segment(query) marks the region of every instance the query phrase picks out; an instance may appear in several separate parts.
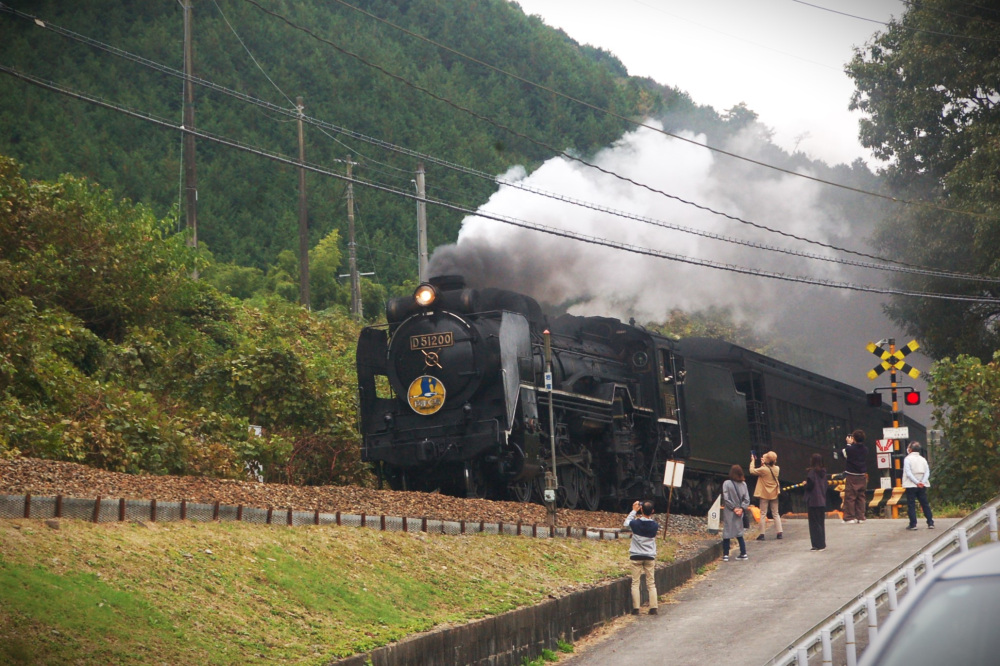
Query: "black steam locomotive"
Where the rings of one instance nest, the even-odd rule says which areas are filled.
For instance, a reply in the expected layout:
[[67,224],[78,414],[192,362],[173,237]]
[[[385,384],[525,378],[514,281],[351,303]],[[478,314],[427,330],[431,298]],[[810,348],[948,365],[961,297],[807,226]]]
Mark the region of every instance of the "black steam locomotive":
[[[500,289],[468,289],[459,276],[442,276],[418,287],[413,297],[395,299],[387,305],[387,326],[364,328],[356,350],[364,460],[375,463],[380,478],[395,489],[436,490],[457,495],[530,501],[542,497],[545,474],[555,467],[558,483],[558,505],[593,510],[603,504],[611,509],[640,497],[665,497],[664,472],[668,459],[686,462],[683,486],[673,492],[675,505],[692,510],[708,509],[732,463],[746,465],[752,452],[776,451],[789,482],[803,474],[811,453],[821,451],[831,464],[847,433],[858,427],[877,435],[892,419],[887,409],[869,407],[863,391],[720,341],[698,338],[676,341],[612,318],[565,315],[549,320],[531,297]],[[870,479],[877,479],[873,446]]]

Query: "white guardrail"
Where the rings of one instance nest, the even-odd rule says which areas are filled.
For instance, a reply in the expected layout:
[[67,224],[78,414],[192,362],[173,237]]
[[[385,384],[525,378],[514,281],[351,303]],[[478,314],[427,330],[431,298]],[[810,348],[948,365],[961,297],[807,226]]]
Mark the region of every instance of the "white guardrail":
[[855,636],[855,624],[867,619],[869,644],[874,640],[878,628],[877,607],[886,604],[890,613],[897,608],[897,593],[914,589],[918,577],[933,570],[934,564],[956,551],[967,552],[969,537],[974,538],[988,530],[990,541],[998,542],[998,511],[1000,500],[998,496],[964,518],[892,572],[869,587],[860,595],[808,631],[791,646],[783,650],[762,666],[808,666],[810,657],[821,653],[823,666],[832,664],[833,641],[844,637],[846,656],[845,663],[849,666],[856,666],[857,658]]

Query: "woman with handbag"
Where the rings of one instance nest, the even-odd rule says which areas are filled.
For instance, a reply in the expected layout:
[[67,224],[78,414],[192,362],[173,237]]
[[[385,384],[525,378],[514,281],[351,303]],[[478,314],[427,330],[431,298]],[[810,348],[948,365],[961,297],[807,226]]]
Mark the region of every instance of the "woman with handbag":
[[755,489],[754,496],[759,499],[760,514],[759,521],[759,535],[756,540],[765,540],[766,522],[768,510],[771,510],[777,532],[777,539],[783,539],[782,525],[779,510],[779,503],[778,498],[780,491],[779,477],[780,469],[776,464],[777,454],[773,451],[769,451],[761,456],[762,466],[755,466],[755,456],[751,456],[749,470],[751,474],[758,477]]
[[747,560],[748,556],[744,536],[744,529],[749,523],[749,518],[746,511],[750,505],[750,499],[743,470],[740,465],[732,465],[728,480],[723,483],[722,492],[723,520],[722,540],[723,554],[723,561],[729,561],[729,555],[731,539],[736,538],[740,547],[740,555],[735,558],[739,560]]

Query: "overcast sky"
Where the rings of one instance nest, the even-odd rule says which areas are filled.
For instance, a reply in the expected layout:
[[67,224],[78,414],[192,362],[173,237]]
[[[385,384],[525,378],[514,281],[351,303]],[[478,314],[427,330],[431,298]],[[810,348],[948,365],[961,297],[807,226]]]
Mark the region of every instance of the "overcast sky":
[[[859,157],[870,162],[868,151],[857,142],[858,115],[847,110],[854,84],[843,72],[855,46],[862,47],[890,16],[899,17],[906,6],[899,0],[809,0],[810,5],[790,0],[537,0],[517,0],[525,13],[539,15],[547,25],[562,29],[574,40],[612,51],[634,76],[645,76],[688,92],[696,103],[712,105],[719,113],[743,101],[760,116],[760,120],[775,131],[774,142],[789,151],[797,147],[812,157],[831,163],[850,162]],[[863,18],[854,18],[818,8],[823,7]]]

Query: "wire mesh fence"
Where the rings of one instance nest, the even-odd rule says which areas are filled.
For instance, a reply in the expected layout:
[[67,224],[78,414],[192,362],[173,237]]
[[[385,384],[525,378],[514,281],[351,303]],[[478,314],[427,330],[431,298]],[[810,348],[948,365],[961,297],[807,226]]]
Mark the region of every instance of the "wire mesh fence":
[[476,521],[434,519],[425,517],[403,517],[380,515],[336,513],[297,510],[290,508],[265,508],[204,503],[96,497],[92,499],[57,496],[35,496],[27,495],[0,495],[0,518],[19,518],[42,519],[65,518],[97,523],[116,522],[230,521],[289,526],[318,525],[334,525],[373,528],[385,531],[434,533],[448,535],[482,534],[520,536],[539,538],[569,538],[603,540],[620,538],[620,530],[582,527]]

